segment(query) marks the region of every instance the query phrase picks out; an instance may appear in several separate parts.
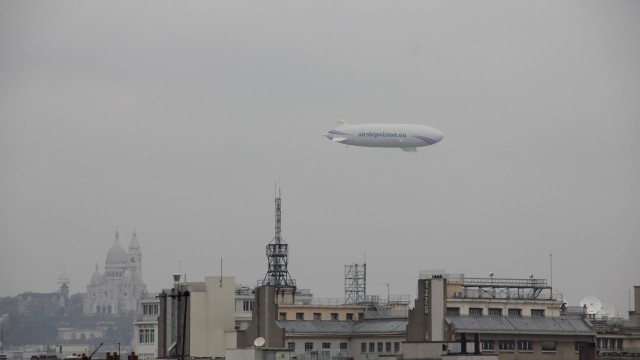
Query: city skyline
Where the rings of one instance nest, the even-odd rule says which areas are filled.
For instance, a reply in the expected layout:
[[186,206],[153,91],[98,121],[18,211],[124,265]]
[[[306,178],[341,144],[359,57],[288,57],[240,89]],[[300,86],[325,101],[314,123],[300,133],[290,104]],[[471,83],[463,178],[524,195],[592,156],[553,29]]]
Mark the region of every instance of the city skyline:
[[[267,268],[265,247],[273,237],[274,183],[282,188],[282,237],[289,245],[289,271],[300,287],[309,289],[318,297],[342,298],[344,264],[367,262],[369,293],[396,294],[414,295],[419,271],[437,269],[474,276],[550,278],[550,257],[553,253],[553,286],[573,305],[589,294],[612,302],[621,316],[627,316],[629,289],[638,284],[640,149],[634,135],[640,133],[640,52],[637,2],[433,2],[293,3],[252,4],[229,2],[176,4],[168,2],[49,3],[10,1],[0,3],[0,182],[0,296],[14,296],[24,291],[54,291],[63,267],[71,280],[71,293],[84,292],[97,262],[101,265],[117,230],[126,242],[136,230],[144,264],[144,280],[150,292],[166,288],[179,265],[190,281],[221,274],[235,276],[238,283],[252,285],[263,278]],[[375,149],[338,146],[321,137],[341,119],[353,123],[413,123],[437,128],[445,139],[412,155],[396,149]]]

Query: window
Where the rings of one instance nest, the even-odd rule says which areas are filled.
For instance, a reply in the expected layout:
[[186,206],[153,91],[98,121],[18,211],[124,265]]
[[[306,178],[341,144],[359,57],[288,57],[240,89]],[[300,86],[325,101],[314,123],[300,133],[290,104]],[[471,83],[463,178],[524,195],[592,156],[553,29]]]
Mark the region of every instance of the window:
[[378,353],[382,353],[383,351],[383,344],[382,342],[378,342],[377,345],[377,351]]
[[309,351],[313,350],[313,342],[305,342],[305,351]]
[[482,314],[482,308],[469,308],[469,315],[477,316],[481,316]]
[[509,309],[508,310],[508,315],[511,316],[522,316],[522,309],[515,308],[511,308]]
[[156,304],[144,304],[143,307],[143,314],[146,315],[157,315],[158,313],[158,305]]
[[289,350],[295,350],[295,342],[288,342],[288,346],[287,344]]
[[531,309],[531,316],[534,317],[544,317],[544,309]]
[[609,340],[609,348],[612,349],[616,349],[621,350],[622,348],[622,339],[620,338],[612,338],[610,339]]
[[338,313],[331,313],[330,316],[331,320],[338,320]]
[[596,345],[598,349],[608,350],[621,350],[623,345],[623,339],[617,338],[599,338],[597,339],[596,340]]
[[375,344],[374,342],[370,342],[369,345],[369,352],[371,353],[375,352]]
[[367,343],[363,342],[361,344],[361,353],[366,353],[366,344]]
[[321,320],[321,313],[314,313],[313,315],[313,319],[316,320]]
[[400,350],[400,342],[394,342],[394,353],[398,353]]
[[481,341],[481,350],[489,352],[490,351],[494,351],[494,341],[492,340],[485,340]]
[[353,320],[353,313],[346,313],[346,319],[349,320]]
[[499,350],[504,351],[512,351],[514,348],[514,342],[510,340],[503,340],[499,341]]
[[361,312],[359,313],[358,314],[358,319],[360,320],[364,319],[365,315],[365,314]]
[[340,345],[340,350],[347,350],[348,348],[348,343],[344,342],[341,342]]
[[139,328],[139,343],[142,344],[146,344],[155,343],[155,330],[154,325],[150,324],[141,324]]
[[542,341],[541,344],[541,350],[544,351],[548,351],[555,352],[556,350],[556,341]]
[[447,315],[460,315],[460,308],[458,307],[447,307]]
[[243,311],[248,312],[248,311],[252,311],[254,303],[255,302],[250,300],[246,300],[244,301],[243,302]]
[[600,349],[607,349],[608,347],[608,339],[599,339],[601,338],[597,339],[597,348]]
[[280,314],[279,312],[279,320],[286,320],[286,314],[285,312],[281,312]]
[[386,342],[385,345],[385,351],[386,353],[390,353],[392,348],[391,343],[392,342]]
[[296,320],[304,320],[304,313],[298,312],[300,313],[296,313]]
[[500,308],[489,308],[488,310],[488,314],[491,316],[502,316],[502,309]]
[[532,345],[532,341],[526,340],[519,340],[518,343],[518,350],[523,351],[532,351],[533,349]]
[[325,342],[323,343],[322,344],[322,349],[329,349],[331,348],[331,344],[326,342]]

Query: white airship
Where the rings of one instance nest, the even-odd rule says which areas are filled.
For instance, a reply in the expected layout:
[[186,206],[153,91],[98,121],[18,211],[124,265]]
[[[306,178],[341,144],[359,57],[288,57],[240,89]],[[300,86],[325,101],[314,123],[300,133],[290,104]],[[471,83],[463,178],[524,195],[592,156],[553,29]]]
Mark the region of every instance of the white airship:
[[443,134],[438,130],[424,125],[408,124],[364,124],[350,125],[344,121],[338,121],[338,126],[327,133],[323,135],[332,141],[348,145],[368,147],[383,147],[400,148],[404,151],[415,152],[417,147],[429,146],[439,142],[443,139]]

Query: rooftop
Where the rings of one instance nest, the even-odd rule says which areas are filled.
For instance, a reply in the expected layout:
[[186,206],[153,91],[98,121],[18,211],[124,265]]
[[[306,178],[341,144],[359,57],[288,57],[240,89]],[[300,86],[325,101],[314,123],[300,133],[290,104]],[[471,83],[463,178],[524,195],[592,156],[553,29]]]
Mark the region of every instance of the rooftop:
[[349,321],[341,321],[333,320],[329,321],[317,320],[308,321],[294,320],[280,320],[276,323],[288,333],[315,334],[346,334],[350,333],[357,334],[388,334],[393,333],[402,334],[406,333],[407,319],[389,319],[377,320]]
[[494,333],[510,333],[543,334],[576,335],[595,335],[595,331],[589,322],[581,318],[547,317],[517,317],[485,316],[448,316],[444,318],[448,324],[452,325],[457,332]]

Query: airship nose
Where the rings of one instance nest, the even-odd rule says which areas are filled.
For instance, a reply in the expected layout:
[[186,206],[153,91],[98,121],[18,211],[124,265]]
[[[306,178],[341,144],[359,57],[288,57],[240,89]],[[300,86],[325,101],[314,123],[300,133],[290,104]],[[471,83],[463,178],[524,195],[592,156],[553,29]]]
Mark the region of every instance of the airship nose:
[[433,133],[431,137],[435,142],[436,143],[441,141],[444,137],[443,133],[436,129],[433,129]]

